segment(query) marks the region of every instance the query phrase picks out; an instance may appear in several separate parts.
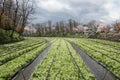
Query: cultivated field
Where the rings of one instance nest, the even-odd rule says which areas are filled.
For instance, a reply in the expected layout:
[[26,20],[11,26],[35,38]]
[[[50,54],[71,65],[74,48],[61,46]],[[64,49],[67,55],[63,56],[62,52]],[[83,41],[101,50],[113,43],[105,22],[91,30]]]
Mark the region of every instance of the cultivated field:
[[[120,43],[118,42],[114,42],[103,40],[95,39],[75,38],[26,38],[23,41],[9,44],[0,45],[0,80],[5,80],[10,79],[10,80],[20,73],[21,70],[26,70],[23,68],[27,68],[31,64],[36,61],[37,57],[41,55],[41,51],[42,53],[48,46],[50,47],[48,51],[45,53],[47,53],[43,58],[43,53],[42,56],[42,60],[38,64],[35,69],[34,72],[31,72],[31,76],[28,78],[31,80],[101,80],[106,80],[110,79],[107,77],[109,76],[112,78],[109,80],[118,80],[120,77]],[[25,78],[27,75],[23,72],[24,79],[20,79],[22,80],[26,80]],[[89,67],[91,66],[96,67],[94,66],[99,66],[101,67],[95,68]],[[77,50],[74,46],[78,47],[79,50]],[[98,77],[102,75],[103,76],[102,78]],[[88,56],[81,56],[84,54]],[[32,68],[31,66],[29,70],[33,69]],[[94,63],[90,63],[93,61],[94,61]],[[17,80],[21,80],[17,79],[14,79]],[[100,71],[101,69],[101,72],[98,71]],[[104,71],[104,75],[103,73]]]

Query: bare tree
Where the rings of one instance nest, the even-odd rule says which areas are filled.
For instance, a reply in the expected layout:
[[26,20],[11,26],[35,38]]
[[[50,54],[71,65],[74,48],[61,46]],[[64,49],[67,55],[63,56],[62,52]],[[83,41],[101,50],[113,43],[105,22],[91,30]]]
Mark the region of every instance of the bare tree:
[[115,21],[117,22],[114,24],[114,28],[115,32],[119,33],[120,31],[120,22]]
[[74,25],[73,24],[73,20],[71,19],[69,19],[69,25],[70,31],[68,32],[73,33],[73,29]]
[[78,22],[77,23],[74,19],[73,22],[74,27],[77,27],[79,25]]
[[52,23],[49,19],[48,23],[49,29],[49,33],[52,33]]
[[24,30],[24,29],[28,22],[29,18],[30,15],[33,14],[33,8],[34,10],[33,5],[33,3],[29,0],[22,0],[21,11],[22,12],[21,15],[22,16],[21,21],[21,28],[19,32],[20,33],[20,37],[21,35]]
[[6,32],[8,30],[12,30],[12,26],[13,20],[12,22],[13,18],[13,15],[12,15],[14,11],[13,9],[15,6],[14,5],[14,1],[12,0],[7,0],[5,6],[6,6],[5,13],[6,11],[5,15],[9,18],[7,18],[7,24],[5,30],[6,28]]
[[60,33],[60,29],[59,22],[56,22],[56,29],[57,33]]
[[92,30],[93,33],[96,33],[98,26],[97,22],[94,20],[93,20],[91,21],[86,25]]
[[15,9],[13,15],[13,25],[12,32],[10,36],[12,38],[15,30],[17,26],[17,17],[19,8],[19,4],[18,0],[14,1],[16,2],[15,7]]
[[64,33],[64,21],[60,21],[60,25],[61,33]]
[[3,27],[2,22],[2,18],[5,11],[5,4],[6,0],[0,0],[0,8],[1,6],[0,15],[0,28],[2,28]]
[[43,33],[42,27],[43,25],[39,23],[40,24],[36,24],[35,26],[36,30],[36,32],[40,37]]

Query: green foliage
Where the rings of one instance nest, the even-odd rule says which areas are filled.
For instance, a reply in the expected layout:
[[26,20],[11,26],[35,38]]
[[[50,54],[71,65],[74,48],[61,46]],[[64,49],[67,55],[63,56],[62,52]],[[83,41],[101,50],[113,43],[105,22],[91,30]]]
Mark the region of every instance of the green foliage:
[[[56,39],[50,43],[52,43],[50,51],[49,50],[48,54],[42,61],[36,69],[36,70],[33,74],[31,78],[31,80],[47,80],[45,79],[52,80],[61,80],[59,79],[64,80],[84,80],[82,76],[84,76],[86,80],[95,80],[95,77],[93,75],[84,63],[83,61],[75,51],[69,43],[61,38],[57,39],[53,38],[54,39]],[[76,63],[75,65],[73,58],[72,58],[73,56],[76,62]],[[82,74],[80,73],[78,69],[80,69],[82,73]],[[79,67],[79,68],[76,66],[77,64]],[[48,40],[50,40],[49,37]],[[49,71],[50,69],[50,73]]]
[[114,33],[110,32],[112,33],[101,33],[96,37],[99,39],[103,39],[112,41],[116,41],[120,42],[120,33]]
[[88,53],[88,55],[89,55],[95,59],[107,68],[117,76],[120,77],[120,67],[119,69],[120,65],[120,54],[119,56],[120,52],[119,50],[120,48],[120,43],[116,42],[106,41],[107,40],[92,39],[68,39],[73,42]]
[[[32,61],[38,56],[41,51],[43,51],[43,49],[45,49],[47,45],[46,44],[42,39],[38,39],[38,38],[33,39],[29,38],[28,40],[28,37],[26,41],[25,41],[12,44],[6,44],[3,46],[9,47],[11,50],[8,49],[7,52],[9,53],[4,53],[4,50],[3,52],[1,48],[0,50],[1,50],[0,53],[1,57],[0,55],[1,59],[0,57],[0,64],[3,64],[1,65],[0,66],[0,79],[5,80],[6,80],[11,76],[18,70],[24,66],[28,64]],[[18,52],[17,49],[18,48],[19,48],[19,46],[23,47],[23,49],[21,51],[20,48]],[[15,46],[16,48],[13,52],[12,50],[12,47]],[[37,45],[36,42],[36,41],[40,41],[39,42],[39,43],[37,42]],[[2,47],[2,45],[0,46],[1,47]],[[31,44],[32,42],[32,46]],[[28,46],[29,44],[29,48]],[[22,46],[26,46],[24,47]],[[5,65],[4,63],[5,61]],[[42,42],[44,43],[41,43]]]
[[43,34],[39,35],[35,33],[33,34],[27,35],[25,36],[38,37],[61,37],[74,38],[88,38],[90,36],[88,35],[76,33],[71,33],[73,34],[65,32],[63,33],[57,33],[47,34]]
[[18,36],[20,35],[16,32],[15,31],[12,38],[11,39],[10,35],[12,32],[12,30],[7,31],[2,29],[0,29],[0,44],[2,44],[7,43],[20,41],[24,39],[21,35],[21,37]]

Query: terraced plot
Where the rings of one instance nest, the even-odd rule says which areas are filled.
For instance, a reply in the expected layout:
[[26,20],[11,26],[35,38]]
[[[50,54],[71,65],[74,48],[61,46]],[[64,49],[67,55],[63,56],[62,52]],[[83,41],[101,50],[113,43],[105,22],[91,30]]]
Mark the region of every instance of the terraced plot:
[[[103,79],[108,80],[107,76],[112,76],[110,77],[114,78],[109,80],[119,80],[120,76],[120,43],[118,42],[113,42],[104,40],[94,39],[73,38],[72,38],[51,38],[45,37],[47,38],[27,38],[23,41],[15,43],[10,44],[0,45],[0,80],[6,80],[10,77],[14,75],[17,71],[19,76],[19,71],[24,69],[24,66],[28,65],[29,63],[33,64],[32,63],[37,60],[33,60],[39,55],[42,57],[39,57],[40,63],[39,62],[35,65],[40,64],[36,67],[35,71],[32,67],[29,67],[33,69],[33,70],[31,76],[32,77],[27,77],[27,79],[30,78],[30,80],[98,80],[96,79],[100,80]],[[101,70],[108,70],[111,74],[106,76],[106,72],[102,77],[104,78],[100,78],[100,76],[98,76],[105,72],[104,71],[98,74],[94,73],[94,71],[100,71],[94,64],[94,63],[101,68],[101,65],[103,69]],[[46,52],[41,55],[39,54],[45,49],[46,49],[48,43],[50,43],[51,44],[50,49],[47,54]],[[73,44],[77,45],[77,49],[82,50],[81,54],[84,54],[84,56],[77,52],[75,51],[77,51],[73,45],[71,46],[70,42]],[[91,65],[97,70],[95,70],[91,69],[91,66],[88,66]],[[92,62],[88,65],[89,61],[91,61]],[[25,78],[28,75],[24,75]],[[44,58],[42,55],[44,55],[45,54]],[[15,79],[18,80],[22,80],[20,79]],[[86,64],[86,60],[88,60],[87,62]],[[26,70],[28,69],[26,68],[25,68]],[[88,59],[85,58],[87,57]]]
[[109,70],[117,76],[120,77],[120,43],[116,42],[112,42],[103,40],[91,39],[70,39],[68,40],[74,43],[84,50],[84,51],[88,53],[88,55],[89,55],[95,59],[99,62]]
[[95,80],[95,78],[88,68],[87,68],[82,59],[78,56],[74,50],[68,42],[62,39],[59,39],[55,41],[51,46],[51,48],[48,54],[43,60],[40,64],[36,69],[36,70],[33,74],[31,78],[33,80]]
[[[22,42],[18,43],[15,43],[15,44],[11,46],[10,45],[6,45],[4,46],[8,46],[12,49],[12,47],[20,45],[19,44],[21,44],[20,46],[22,47],[21,45],[25,46],[27,46],[18,51],[16,51],[17,47],[18,48],[17,46],[15,50],[13,53],[13,50],[11,54],[10,52],[12,51],[9,52],[8,50],[8,53],[5,55],[3,55],[0,59],[0,80],[6,80],[11,76],[17,71],[24,66],[28,64],[37,57],[42,50],[46,47],[46,45],[45,41],[40,39],[35,38],[33,39],[29,39],[28,42],[26,40]],[[25,43],[27,45],[24,45],[21,43]],[[2,53],[5,54],[2,52],[1,53],[2,56]]]

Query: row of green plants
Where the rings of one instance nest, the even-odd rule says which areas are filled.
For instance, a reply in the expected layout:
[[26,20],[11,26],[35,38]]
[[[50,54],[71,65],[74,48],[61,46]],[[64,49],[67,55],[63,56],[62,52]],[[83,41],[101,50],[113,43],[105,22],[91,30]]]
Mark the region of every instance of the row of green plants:
[[[81,39],[80,42],[81,44],[95,50],[100,53],[107,56],[112,58],[117,61],[120,62],[120,54],[119,50],[114,49],[116,48],[111,48],[107,46],[104,46],[100,44],[92,42],[88,40]],[[91,47],[91,45],[92,45],[92,46]]]
[[[95,40],[101,42],[99,43],[95,43],[93,42],[95,41],[91,41],[86,39],[72,39],[74,40],[69,40],[73,42],[86,52],[86,53],[95,59],[109,70],[115,74],[116,76],[120,77],[120,67],[119,69],[120,65],[120,57],[119,50],[115,50],[117,49],[113,47],[114,48],[111,47],[110,49],[108,46],[101,44],[100,43],[102,43],[108,44],[112,46],[112,45],[115,46],[113,44],[113,42],[102,40]],[[114,44],[118,45],[117,48],[118,46],[119,48],[119,43],[117,44],[117,42],[115,43]]]
[[[102,49],[109,52],[113,54],[113,53],[116,54],[120,54],[118,46],[116,47],[110,45],[106,45],[99,42],[101,41],[97,42],[95,42],[90,40],[86,40],[86,42],[91,42],[89,43],[94,44],[94,47]],[[100,46],[97,46],[98,45]]]
[[[40,53],[41,52],[46,48],[47,45],[44,41],[41,45],[41,43],[37,44],[32,47],[31,45],[31,47],[27,47],[23,50],[19,51],[15,53],[11,53],[9,56],[9,54],[5,55],[8,57],[5,57],[5,60],[6,60],[7,58],[8,62],[0,66],[0,80],[6,80],[11,76],[15,74],[15,72],[16,72],[20,69],[28,64],[36,58]],[[11,58],[14,58],[12,60],[8,60]],[[0,58],[1,59],[3,59],[4,60],[3,58]],[[30,44],[29,42],[28,45]],[[41,40],[40,38],[39,40]],[[20,55],[21,54],[23,55]]]
[[81,58],[75,51],[72,47],[68,42],[64,40],[59,38],[60,39],[55,39],[55,40],[51,45],[51,47],[47,55],[38,66],[33,74],[32,73],[31,80],[95,80],[95,77],[94,76],[90,71]]
[[16,52],[11,53],[1,57],[0,60],[0,66],[18,57],[25,54],[30,51],[31,51],[36,48],[41,46],[42,45],[46,43],[44,41],[43,43],[39,43],[35,45],[30,47],[26,47],[25,49],[20,50]]
[[25,47],[30,47],[40,43],[44,41],[45,40],[34,38],[27,38],[24,40],[19,42],[8,44],[0,45],[0,57],[1,57],[8,54],[21,50],[27,48]]
[[119,42],[115,42],[106,40],[94,39],[89,39],[87,40],[91,41],[102,44],[103,45],[110,46],[117,49],[120,49],[120,43]]

